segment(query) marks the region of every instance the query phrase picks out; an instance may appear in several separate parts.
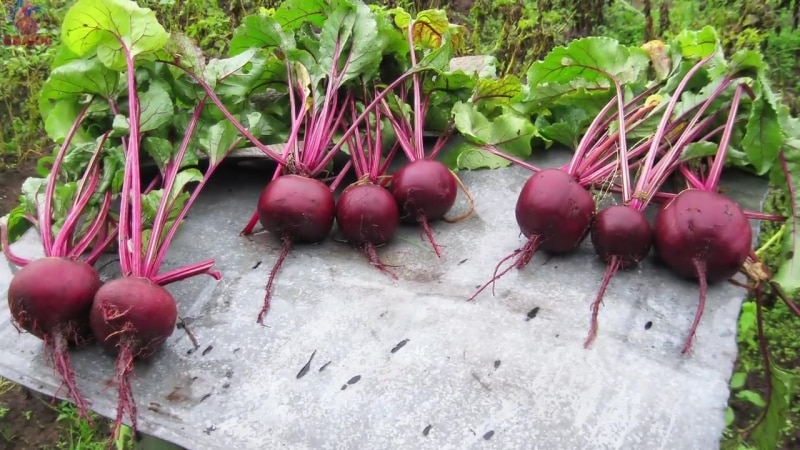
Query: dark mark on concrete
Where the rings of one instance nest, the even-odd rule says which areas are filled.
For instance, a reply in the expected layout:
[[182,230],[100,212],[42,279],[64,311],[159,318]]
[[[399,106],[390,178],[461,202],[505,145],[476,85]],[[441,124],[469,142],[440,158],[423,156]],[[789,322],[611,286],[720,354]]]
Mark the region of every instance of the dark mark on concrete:
[[333,361],[328,361],[320,367],[319,372],[321,372]]
[[489,385],[487,384],[482,380],[481,379],[477,373],[473,372],[471,372],[472,377],[485,389],[488,391],[492,391]]
[[501,364],[501,362],[500,360],[496,360],[495,362],[494,360],[494,366],[495,370],[499,368]]
[[538,313],[540,310],[540,308],[538,306],[533,308],[527,313],[526,317],[526,321],[528,321],[536,317]]
[[213,345],[208,345],[203,351],[201,355],[203,356],[207,355],[213,348]]
[[255,269],[259,267],[262,263],[262,261],[257,261],[252,267],[251,269]]
[[210,433],[216,430],[216,426],[214,425],[210,425],[212,426],[207,427],[203,432],[208,435],[212,434]]
[[201,397],[200,402],[201,403],[207,399],[212,395],[211,393],[207,393]]
[[647,321],[644,327],[645,330],[649,330],[652,326],[653,325],[652,321]]
[[462,260],[457,264],[460,265],[461,265],[468,261],[468,258]]
[[409,339],[404,339],[397,344],[391,349],[391,353],[395,353],[406,345],[409,341]]
[[353,377],[347,382],[348,385],[352,385],[360,381],[361,380],[361,376],[359,375],[357,375]]
[[306,375],[310,369],[310,366],[313,359],[316,353],[316,350],[314,350],[311,355],[307,362],[296,375],[296,378],[299,379]]
[[423,429],[422,433],[424,437],[425,436],[427,437],[433,425],[429,424]]
[[485,440],[489,440],[493,436],[495,432],[492,430],[490,430],[483,435],[483,439]]

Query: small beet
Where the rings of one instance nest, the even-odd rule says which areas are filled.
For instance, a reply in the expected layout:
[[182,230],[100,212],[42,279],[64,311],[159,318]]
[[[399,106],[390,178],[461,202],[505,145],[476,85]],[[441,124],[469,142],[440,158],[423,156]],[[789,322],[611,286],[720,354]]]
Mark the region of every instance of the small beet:
[[269,309],[275,278],[294,243],[317,243],[323,241],[331,231],[335,216],[335,200],[330,188],[318,180],[298,175],[283,175],[272,181],[265,187],[258,201],[257,212],[258,218],[264,228],[271,234],[280,239],[283,245],[276,262],[270,272],[263,304],[257,318],[258,324],[263,324],[263,320]]
[[401,219],[404,223],[419,223],[427,236],[437,256],[441,257],[440,249],[433,237],[430,222],[442,219],[456,202],[458,186],[454,175],[444,164],[435,160],[418,159],[406,165],[393,175],[391,191],[400,209]]
[[366,255],[372,265],[393,278],[398,278],[378,256],[375,246],[385,244],[393,237],[399,225],[399,209],[392,194],[382,186],[370,183],[356,184],[347,187],[340,197],[336,207],[336,222],[343,235]]
[[[514,268],[521,269],[529,263],[537,250],[541,249],[554,254],[567,253],[575,250],[587,236],[596,212],[596,206],[591,194],[566,172],[560,169],[546,169],[535,173],[524,184],[518,197],[515,211],[517,222],[523,235],[528,239],[524,245],[502,259],[496,266],[492,279],[478,289],[469,300],[473,300],[482,291]],[[513,263],[501,271],[500,266],[512,259]]]
[[263,191],[258,201],[258,215],[260,223],[270,233],[280,238],[287,234],[294,242],[318,243],[326,238],[333,225],[335,209],[335,201],[329,187],[318,180],[297,175],[284,175],[270,182]]
[[652,229],[644,214],[640,210],[622,205],[614,205],[602,209],[595,218],[591,231],[591,241],[596,253],[607,265],[597,296],[591,306],[592,313],[590,330],[583,347],[588,348],[596,337],[598,326],[598,314],[605,293],[611,279],[619,269],[625,269],[635,265],[645,258],[651,249],[653,237]]

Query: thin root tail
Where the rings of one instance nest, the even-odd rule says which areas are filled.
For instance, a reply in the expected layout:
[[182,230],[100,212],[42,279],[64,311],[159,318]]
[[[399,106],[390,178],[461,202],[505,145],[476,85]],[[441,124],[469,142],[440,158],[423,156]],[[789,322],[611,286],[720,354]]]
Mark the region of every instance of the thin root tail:
[[587,337],[584,343],[584,348],[588,350],[597,335],[599,310],[603,302],[603,298],[611,279],[619,269],[621,264],[621,259],[617,256],[612,256],[608,262],[601,284],[596,297],[590,308],[592,312],[590,329]]
[[[495,295],[495,282],[515,268],[519,270],[529,263],[535,254],[538,247],[539,240],[538,236],[531,236],[523,246],[500,260],[496,266],[492,278],[479,288],[467,301],[471,302],[483,291],[490,285],[492,286],[492,295]],[[501,267],[510,260],[514,261],[500,272]]]
[[108,444],[109,449],[115,448],[115,441],[119,438],[119,434],[122,426],[122,421],[126,412],[131,422],[131,427],[134,437],[138,430],[136,406],[129,379],[133,371],[133,355],[128,344],[123,342],[119,347],[119,352],[116,359],[115,380],[117,385],[118,397],[118,403],[117,412]]
[[435,239],[431,228],[428,219],[424,215],[420,214],[418,218],[418,221],[425,235],[431,244],[434,251],[437,257],[441,258],[442,254],[440,248]]
[[398,278],[397,274],[389,269],[397,266],[388,265],[380,260],[375,247],[372,243],[367,243],[360,247],[362,251],[368,259],[371,265],[375,267],[396,281]]
[[470,217],[474,213],[476,204],[474,198],[463,182],[454,171],[450,170],[450,171],[456,182],[458,186],[462,191],[465,195],[469,203],[469,209],[463,214],[455,217],[449,218],[445,216],[443,219],[445,222],[452,223],[456,223],[464,220]]
[[691,349],[692,343],[696,333],[696,331],[704,311],[707,292],[708,287],[707,282],[707,271],[705,261],[698,259],[693,260],[699,284],[699,301],[695,316],[688,335],[681,353],[684,354],[688,353]]
[[270,308],[270,303],[275,279],[291,249],[292,245],[292,240],[288,235],[284,235],[282,238],[283,245],[280,253],[270,273],[268,281],[266,285],[266,291],[263,305],[257,317],[257,323],[264,326],[263,321]]
[[88,403],[81,394],[76,384],[74,372],[71,365],[68,354],[68,346],[67,337],[63,331],[59,329],[46,336],[44,342],[56,372],[58,373],[62,380],[63,386],[66,388],[68,397],[73,403],[77,409],[78,415],[83,418],[93,427],[94,423],[90,416]]

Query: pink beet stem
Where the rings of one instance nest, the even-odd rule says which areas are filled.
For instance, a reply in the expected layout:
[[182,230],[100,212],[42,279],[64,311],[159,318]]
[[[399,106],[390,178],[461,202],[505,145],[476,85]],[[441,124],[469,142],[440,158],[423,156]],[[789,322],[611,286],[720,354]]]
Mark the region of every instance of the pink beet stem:
[[257,323],[263,325],[263,320],[269,310],[273,289],[274,282],[277,274],[280,270],[284,261],[290,252],[292,245],[292,240],[287,234],[281,237],[283,245],[275,264],[271,270],[269,278],[265,289],[266,291],[263,305],[257,317]]

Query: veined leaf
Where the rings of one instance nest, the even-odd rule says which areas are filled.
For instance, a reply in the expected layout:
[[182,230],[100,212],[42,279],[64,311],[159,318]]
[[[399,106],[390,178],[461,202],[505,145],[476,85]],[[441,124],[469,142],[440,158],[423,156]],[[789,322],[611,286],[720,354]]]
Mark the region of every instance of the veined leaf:
[[78,56],[84,56],[95,50],[101,63],[114,70],[124,70],[128,56],[132,59],[139,55],[160,50],[167,42],[169,35],[158,21],[152,9],[140,7],[136,2],[129,0],[79,0],[67,11],[62,24],[62,42]]

